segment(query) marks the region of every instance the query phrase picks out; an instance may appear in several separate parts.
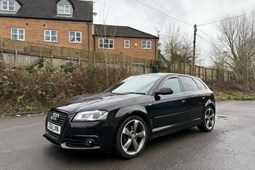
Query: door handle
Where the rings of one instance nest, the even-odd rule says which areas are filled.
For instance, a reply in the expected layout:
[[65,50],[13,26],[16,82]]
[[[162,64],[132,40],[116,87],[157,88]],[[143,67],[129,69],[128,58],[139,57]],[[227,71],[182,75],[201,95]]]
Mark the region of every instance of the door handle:
[[203,95],[202,97],[203,101],[205,98]]
[[187,100],[184,99],[180,101],[182,102],[183,103]]

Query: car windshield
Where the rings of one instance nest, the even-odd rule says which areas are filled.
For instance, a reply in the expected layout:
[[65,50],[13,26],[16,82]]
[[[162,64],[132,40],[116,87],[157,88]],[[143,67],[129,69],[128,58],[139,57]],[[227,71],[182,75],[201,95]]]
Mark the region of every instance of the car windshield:
[[155,75],[141,75],[139,76],[132,76],[122,81],[109,90],[108,91],[112,93],[123,94],[133,94],[131,93],[138,94],[145,94],[149,92],[149,91],[155,83],[160,77],[161,76]]

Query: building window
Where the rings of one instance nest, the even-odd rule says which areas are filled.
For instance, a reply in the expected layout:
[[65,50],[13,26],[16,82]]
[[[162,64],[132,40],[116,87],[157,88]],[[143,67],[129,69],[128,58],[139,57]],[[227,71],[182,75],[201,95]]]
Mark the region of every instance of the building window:
[[55,30],[45,30],[44,33],[44,41],[47,42],[57,42],[57,31]]
[[58,14],[65,15],[71,15],[71,6],[69,5],[58,5]]
[[113,49],[114,47],[114,39],[100,38],[99,39],[99,48],[104,48]]
[[78,31],[70,31],[69,34],[69,42],[72,43],[81,43],[82,41],[82,33]]
[[124,48],[130,48],[130,40],[124,40]]
[[23,41],[25,40],[25,30],[20,28],[12,28],[11,31],[11,36],[12,40],[16,40]]
[[149,40],[143,40],[142,43],[142,49],[151,49],[151,41]]
[[4,0],[2,2],[2,10],[9,11],[15,11],[15,6],[14,1],[10,2],[12,1],[8,1]]

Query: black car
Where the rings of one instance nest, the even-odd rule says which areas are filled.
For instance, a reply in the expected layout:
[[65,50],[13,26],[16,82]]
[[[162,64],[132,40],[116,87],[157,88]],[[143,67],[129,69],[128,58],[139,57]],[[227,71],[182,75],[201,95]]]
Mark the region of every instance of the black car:
[[102,93],[91,95],[78,96],[51,109],[48,114],[46,120],[46,132],[44,135],[48,140],[64,149],[79,150],[101,150],[110,152],[114,149],[119,156],[126,158],[132,158],[138,156],[144,149],[148,140],[149,139],[178,131],[184,129],[196,126],[202,131],[209,132],[214,128],[215,120],[215,101],[213,93],[200,78],[185,75],[166,73],[158,73],[156,74],[148,74],[129,77],[111,87]]

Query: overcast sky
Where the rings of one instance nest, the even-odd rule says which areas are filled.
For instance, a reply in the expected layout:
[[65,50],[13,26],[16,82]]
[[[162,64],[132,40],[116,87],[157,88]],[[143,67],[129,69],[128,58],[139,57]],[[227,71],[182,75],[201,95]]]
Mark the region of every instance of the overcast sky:
[[[168,24],[174,24],[181,27],[182,32],[188,33],[191,39],[193,34],[193,24],[201,24],[219,20],[223,17],[229,15],[242,15],[244,12],[249,13],[255,10],[255,0],[98,0],[94,0],[94,12],[97,12],[97,16],[94,17],[94,23],[104,23],[109,24],[129,26],[154,35],[157,35],[157,30],[162,33]],[[208,34],[213,38],[217,38],[217,24],[208,24],[199,28]],[[209,45],[205,41],[198,38],[198,42],[202,51],[202,58],[209,53]],[[153,8],[169,15],[174,16],[192,25],[185,24],[152,9]],[[208,41],[211,41],[209,37],[201,32],[197,33]],[[208,65],[208,60],[205,60],[201,65]],[[140,1],[145,4],[138,3]]]

